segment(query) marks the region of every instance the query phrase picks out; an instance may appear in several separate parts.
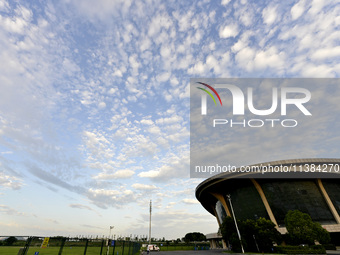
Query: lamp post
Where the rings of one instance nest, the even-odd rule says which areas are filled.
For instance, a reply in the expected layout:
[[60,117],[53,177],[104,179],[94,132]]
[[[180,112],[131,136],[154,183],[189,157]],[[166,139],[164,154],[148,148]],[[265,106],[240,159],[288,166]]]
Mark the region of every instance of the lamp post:
[[151,243],[151,221],[152,207],[152,200],[150,200],[150,213],[149,228],[149,246]]
[[244,250],[242,242],[240,233],[238,227],[236,218],[234,212],[231,200],[231,196],[229,193],[227,196],[228,201],[229,201],[232,213],[234,219],[235,225],[237,232],[241,247],[242,251],[243,254],[244,252]]
[[109,255],[110,242],[111,230],[112,228],[113,230],[114,226],[110,226],[109,228],[110,230],[109,231],[108,244],[107,255]]

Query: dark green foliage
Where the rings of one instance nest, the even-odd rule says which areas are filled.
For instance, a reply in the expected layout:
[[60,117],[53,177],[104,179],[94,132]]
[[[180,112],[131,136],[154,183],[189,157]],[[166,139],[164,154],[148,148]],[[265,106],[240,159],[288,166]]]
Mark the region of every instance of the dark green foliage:
[[255,223],[255,233],[252,235],[255,237],[260,250],[260,252],[269,252],[272,250],[273,244],[274,243],[280,244],[282,241],[282,237],[281,235],[275,227],[275,224],[271,221],[267,219],[263,218],[259,218]]
[[313,222],[310,216],[297,210],[287,212],[285,219],[285,223],[288,233],[287,238],[287,242],[291,244],[297,245],[302,244],[308,244],[313,245],[316,240],[322,243],[329,243],[331,239],[330,240],[330,235],[328,231],[322,228],[320,224],[316,222]]
[[[281,235],[276,229],[274,223],[269,220],[260,217],[257,221],[253,220],[238,221],[237,220],[241,236],[243,246],[246,251],[261,252],[271,252],[273,247],[273,243],[277,243],[280,244],[282,240]],[[221,234],[226,243],[231,245],[233,250],[237,252],[241,251],[240,242],[236,230],[234,220],[230,217],[226,217],[220,229]]]
[[193,232],[191,233],[187,233],[184,238],[184,241],[188,243],[188,242],[201,241],[205,241],[206,239],[205,235],[201,233],[197,232]]
[[232,234],[236,233],[236,230],[234,220],[230,217],[228,216],[227,218],[226,216],[221,226],[219,231],[225,241],[230,240]]
[[331,241],[330,233],[319,224],[320,223],[315,222],[315,227],[314,225],[316,232],[316,240],[317,240],[322,244],[329,244]]
[[322,244],[323,247],[327,250],[336,250],[336,246],[333,244]]
[[12,237],[10,237],[3,241],[4,246],[9,246],[13,245],[16,241],[18,241],[16,237],[10,236]]
[[315,245],[311,246],[279,246],[275,247],[275,251],[278,253],[283,254],[326,254],[326,251],[324,247],[320,245]]

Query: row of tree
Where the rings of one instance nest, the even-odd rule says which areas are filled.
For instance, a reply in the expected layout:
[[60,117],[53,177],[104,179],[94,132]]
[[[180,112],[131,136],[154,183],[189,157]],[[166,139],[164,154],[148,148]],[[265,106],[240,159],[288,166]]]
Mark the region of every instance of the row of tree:
[[198,241],[196,242],[206,241],[206,238],[204,234],[197,232],[190,232],[192,233],[187,233],[183,239],[183,241],[187,243],[191,242],[195,242]]
[[237,222],[241,236],[241,241],[239,240],[234,221],[231,217],[226,217],[220,228],[220,233],[225,241],[234,251],[239,252],[241,251],[241,243],[246,251],[259,252],[272,252],[274,243],[280,245],[284,240],[286,244],[294,245],[307,244],[312,245],[317,241],[322,244],[326,244],[330,243],[330,233],[317,222],[313,222],[311,218],[308,214],[296,210],[294,211],[289,211],[286,216],[284,221],[288,233],[283,237],[275,227],[274,223],[268,219],[262,218],[255,220],[248,219],[243,221],[239,219]]
[[12,237],[9,237],[5,239],[0,241],[0,246],[10,246],[14,244],[14,243],[18,241],[19,240],[15,237],[11,236]]
[[312,245],[317,241],[322,244],[329,244],[331,240],[329,232],[325,229],[317,222],[313,222],[311,217],[307,214],[296,210],[294,211],[289,211],[285,218],[285,223],[288,233],[287,238],[287,242],[294,245],[303,244],[307,244]]

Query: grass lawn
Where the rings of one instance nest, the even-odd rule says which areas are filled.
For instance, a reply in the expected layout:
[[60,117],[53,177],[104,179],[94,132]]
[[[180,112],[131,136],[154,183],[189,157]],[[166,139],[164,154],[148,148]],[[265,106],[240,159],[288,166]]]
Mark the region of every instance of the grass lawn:
[[[43,249],[38,246],[31,246],[28,251],[27,255],[33,255],[37,252],[39,252],[39,255],[57,255],[60,248],[51,246]],[[83,246],[75,246],[65,245],[63,249],[62,255],[83,255],[85,247]],[[159,246],[161,251],[189,250],[194,250],[194,245],[177,245],[179,246],[169,245],[170,246],[162,245],[164,246]],[[16,246],[0,246],[0,255],[17,255],[19,251],[20,247]],[[86,255],[99,255],[101,247],[97,247],[89,246],[87,249]],[[117,246],[114,251],[114,255],[122,255],[122,246]],[[127,245],[124,249],[124,254],[128,254],[129,248]],[[107,247],[103,247],[102,255],[106,255]],[[110,255],[113,255],[113,247],[110,247]],[[201,250],[201,246],[199,249]],[[137,254],[140,252],[136,253]]]
[[[27,255],[33,255],[36,253],[34,252],[39,252],[39,255],[57,255],[59,251],[60,247],[50,247],[43,249],[39,247],[30,247],[28,251]],[[73,247],[65,246],[63,249],[62,255],[83,255],[84,253],[84,247]],[[13,246],[0,246],[0,254],[3,255],[17,255],[20,248],[21,247]],[[88,247],[87,250],[86,255],[99,255],[100,253],[100,247]],[[122,248],[120,247],[116,247],[115,250],[115,255],[117,255],[118,251],[118,255],[122,255]],[[103,250],[102,255],[106,255],[107,249],[107,247],[104,247]],[[128,254],[128,247],[125,247],[124,252],[124,254]],[[113,249],[113,247],[110,247],[110,255],[112,255]]]

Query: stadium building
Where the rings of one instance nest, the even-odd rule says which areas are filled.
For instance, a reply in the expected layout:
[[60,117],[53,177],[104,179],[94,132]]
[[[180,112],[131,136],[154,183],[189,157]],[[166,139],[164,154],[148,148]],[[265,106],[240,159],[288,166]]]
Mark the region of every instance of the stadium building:
[[[255,219],[262,217],[269,219],[275,224],[279,232],[285,235],[286,231],[284,223],[285,216],[289,210],[299,210],[310,215],[313,220],[318,222],[326,229],[330,232],[333,243],[339,245],[340,239],[340,159],[301,159],[297,160],[287,160],[271,162],[254,165],[247,169],[268,169],[268,166],[278,168],[286,167],[291,172],[287,173],[277,172],[263,174],[259,171],[248,171],[229,173],[222,173],[207,179],[198,185],[196,189],[196,197],[206,210],[216,217],[219,226],[226,216],[232,216],[230,204],[227,196],[230,195],[232,205],[236,218],[241,220],[250,219]],[[211,241],[211,247],[216,247],[216,241],[222,238],[216,234],[210,234],[206,236]]]

